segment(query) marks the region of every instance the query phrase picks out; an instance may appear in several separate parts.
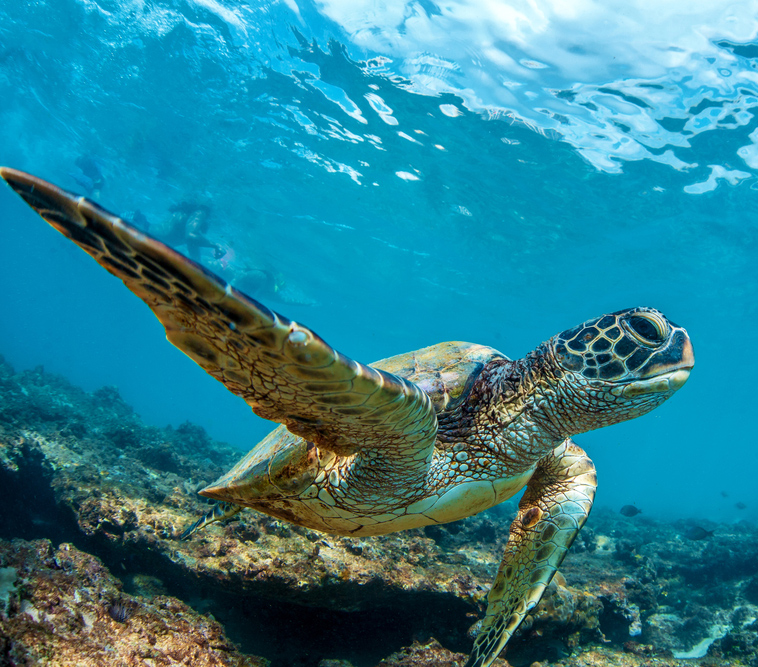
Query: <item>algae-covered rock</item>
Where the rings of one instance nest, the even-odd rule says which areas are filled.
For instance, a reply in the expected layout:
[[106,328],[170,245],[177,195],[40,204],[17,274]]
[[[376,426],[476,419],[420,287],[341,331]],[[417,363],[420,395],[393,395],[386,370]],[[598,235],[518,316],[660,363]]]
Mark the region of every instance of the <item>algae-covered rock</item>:
[[[411,646],[393,654],[380,662],[378,667],[461,667],[465,664],[467,656],[463,654],[451,652],[440,645],[438,641],[433,639],[427,642],[414,642]],[[501,659],[496,659],[492,667],[509,667],[507,662]]]
[[0,615],[0,652],[5,666],[100,667],[105,664],[121,667],[152,665],[190,664],[194,667],[265,667],[269,663],[261,658],[242,655],[226,637],[220,624],[195,612],[187,605],[173,598],[160,596],[149,599],[124,594],[119,583],[98,559],[64,543],[56,550],[47,539],[29,542],[15,540],[11,542],[0,541],[0,571],[14,571],[14,586],[10,589],[8,603]]

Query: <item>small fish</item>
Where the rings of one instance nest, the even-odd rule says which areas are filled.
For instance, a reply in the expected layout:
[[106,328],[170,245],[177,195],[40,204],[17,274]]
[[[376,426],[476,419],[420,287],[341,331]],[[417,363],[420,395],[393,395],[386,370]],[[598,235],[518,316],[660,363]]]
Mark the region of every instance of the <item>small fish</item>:
[[633,517],[642,512],[640,509],[633,505],[624,505],[620,510],[620,514],[627,517]]
[[723,498],[728,498],[729,496],[729,494],[725,491],[721,491],[720,494]]
[[698,526],[689,529],[684,535],[685,538],[690,540],[697,541],[705,539],[714,535],[714,531],[708,531],[702,527]]
[[743,502],[740,501],[735,504],[735,508],[736,508],[739,510],[743,510],[747,508],[747,505]]

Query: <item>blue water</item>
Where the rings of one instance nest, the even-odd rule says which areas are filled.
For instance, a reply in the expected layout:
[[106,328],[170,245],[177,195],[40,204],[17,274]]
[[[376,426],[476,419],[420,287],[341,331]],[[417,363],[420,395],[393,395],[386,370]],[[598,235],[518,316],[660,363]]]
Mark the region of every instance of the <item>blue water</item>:
[[[231,266],[266,267],[313,305],[291,305],[261,298],[277,311],[312,327],[339,350],[365,362],[449,339],[487,343],[516,358],[543,340],[592,316],[634,305],[653,305],[690,331],[698,364],[688,384],[671,401],[642,419],[579,437],[599,471],[598,504],[616,507],[633,502],[650,515],[709,517],[723,522],[758,518],[755,424],[758,312],[758,119],[758,4],[625,2],[547,3],[458,1],[340,0],[271,2],[50,0],[36,3],[0,2],[0,161],[93,197],[110,210],[131,215],[138,209],[158,231],[177,201],[196,200],[212,208],[210,237],[230,250]],[[112,384],[152,424],[199,422],[212,436],[248,449],[271,427],[165,341],[161,327],[143,304],[76,247],[48,227],[7,188],[0,188],[0,353],[18,369],[43,365],[90,390]],[[105,182],[97,188],[76,160],[95,162]]]

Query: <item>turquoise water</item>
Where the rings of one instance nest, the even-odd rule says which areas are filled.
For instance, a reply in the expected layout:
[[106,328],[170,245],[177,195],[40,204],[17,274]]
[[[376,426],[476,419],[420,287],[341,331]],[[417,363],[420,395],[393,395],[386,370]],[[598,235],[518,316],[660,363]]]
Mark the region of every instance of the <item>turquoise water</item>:
[[[209,237],[224,248],[226,271],[260,268],[275,274],[279,290],[261,301],[314,329],[334,346],[358,360],[369,361],[452,338],[486,343],[516,358],[553,334],[600,314],[634,305],[652,305],[689,330],[698,362],[689,383],[675,398],[645,418],[577,438],[599,467],[598,505],[635,504],[654,517],[696,516],[727,522],[758,517],[754,415],[758,313],[758,120],[758,4],[618,2],[554,3],[350,1],[247,3],[200,0],[181,2],[53,0],[37,3],[0,2],[0,163],[34,173],[131,217],[139,209],[159,236],[173,204],[190,199],[212,208]],[[6,188],[0,188],[1,354],[18,369],[43,365],[90,390],[112,384],[151,423],[200,422],[212,436],[248,449],[270,428],[164,340],[161,327],[142,303],[80,251],[50,228]]]

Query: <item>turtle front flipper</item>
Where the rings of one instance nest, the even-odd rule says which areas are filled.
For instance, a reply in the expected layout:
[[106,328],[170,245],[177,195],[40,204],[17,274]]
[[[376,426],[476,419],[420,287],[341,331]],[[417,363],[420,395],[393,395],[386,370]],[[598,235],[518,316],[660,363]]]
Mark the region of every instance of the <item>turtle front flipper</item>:
[[524,618],[538,603],[591,510],[596,488],[596,477],[594,465],[584,451],[568,440],[540,461],[520,503],[518,515],[510,527],[510,534],[503,559],[488,598],[488,607],[466,667],[488,667],[497,657]]
[[185,540],[198,531],[204,528],[211,523],[228,520],[243,510],[243,506],[238,505],[231,503],[220,501],[214,504],[214,506],[199,519],[184,530],[179,537],[180,540]]
[[422,479],[432,457],[437,425],[436,413],[427,394],[415,384],[397,376],[357,362],[337,352],[312,331],[281,316],[237,290],[206,269],[83,197],[77,197],[33,176],[12,169],[0,168],[0,176],[53,227],[72,240],[146,302],[165,327],[168,340],[234,393],[244,399],[259,416],[284,424],[292,433],[340,455],[349,455],[364,450],[380,450],[383,460],[409,478]]

